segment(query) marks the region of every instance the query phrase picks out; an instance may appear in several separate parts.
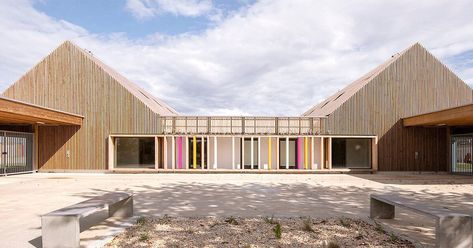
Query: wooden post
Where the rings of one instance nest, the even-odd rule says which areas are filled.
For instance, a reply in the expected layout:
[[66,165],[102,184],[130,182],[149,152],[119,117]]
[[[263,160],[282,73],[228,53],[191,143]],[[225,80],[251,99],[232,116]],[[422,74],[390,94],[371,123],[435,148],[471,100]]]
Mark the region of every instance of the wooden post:
[[261,155],[260,157],[261,153],[261,137],[256,138],[258,139],[258,147],[257,151],[258,155],[258,169],[262,169],[263,168],[261,164]]
[[205,148],[204,150],[205,144],[205,139],[202,135],[201,140],[201,169],[204,169],[205,165]]
[[234,171],[235,167],[235,138],[236,137],[232,136],[232,168]]
[[168,165],[167,161],[168,163],[167,156],[168,156],[167,151],[167,136],[164,136],[163,139],[163,157],[164,169],[168,170]]
[[207,161],[206,159],[207,170],[211,169],[210,168],[210,136],[207,136]]
[[187,136],[184,138],[186,139],[185,142],[185,148],[186,148],[185,152],[186,156],[185,155],[186,159],[186,169],[189,169],[190,162],[189,161],[189,137]]
[[286,137],[286,169],[289,169],[289,137]]
[[311,169],[314,170],[316,169],[314,162],[314,148],[315,150],[314,143],[314,137],[309,138],[311,139],[311,160],[310,165],[311,163]]
[[271,143],[272,137],[269,136],[268,139],[268,169],[271,170],[272,168],[272,156]]
[[328,167],[330,171],[332,168],[332,137],[329,137],[328,144]]
[[175,137],[173,136],[171,136],[171,142],[172,140],[171,145],[172,145],[171,149],[171,153],[172,157],[171,158],[172,168],[173,170],[176,169],[175,158],[176,157],[175,154]]
[[217,137],[218,136],[214,136],[214,166],[213,164],[214,169],[217,169],[218,163],[217,161],[218,157],[217,153],[218,153]]
[[320,150],[321,158],[321,164],[320,168],[321,170],[325,169],[325,163],[326,159],[325,152],[325,138],[323,137],[320,138],[321,142]]
[[304,137],[304,169],[308,170],[308,161],[309,163],[308,154],[308,138],[306,137]]
[[[377,137],[376,137],[372,139],[372,167],[373,171],[378,171],[378,156]],[[449,149],[451,149],[451,146],[449,142]]]
[[193,137],[193,169],[196,169],[197,167],[197,139],[195,135]]
[[160,149],[159,144],[159,139],[156,135],[155,137],[155,169],[158,170],[159,168]]
[[[108,142],[108,166],[109,170],[113,170],[114,169],[115,161],[114,162],[115,154],[115,149],[114,138],[110,136],[109,135]],[[36,156],[37,158],[37,154],[36,151],[34,152],[35,162],[37,161]],[[35,140],[37,140],[37,131],[35,128]],[[37,147],[36,145],[35,148]],[[156,168],[156,165],[155,166]]]
[[254,146],[253,137],[250,137],[250,150],[251,148],[250,155],[251,157],[250,162],[251,160],[250,164],[250,168],[253,169],[254,163]]
[[280,151],[279,144],[279,136],[277,136],[276,139],[276,170],[279,170],[280,162],[280,153],[279,149]]
[[245,147],[244,136],[242,136],[241,139],[241,162],[240,169],[244,169],[245,157]]

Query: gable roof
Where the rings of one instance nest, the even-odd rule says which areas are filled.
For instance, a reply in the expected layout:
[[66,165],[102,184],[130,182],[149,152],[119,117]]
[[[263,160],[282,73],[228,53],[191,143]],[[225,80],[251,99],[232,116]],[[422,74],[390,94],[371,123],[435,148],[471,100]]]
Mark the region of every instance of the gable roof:
[[[110,67],[97,58],[88,51],[79,47],[75,44],[70,41],[66,41],[57,48],[42,60],[42,61],[46,60],[49,56],[59,49],[64,47],[68,47],[74,49],[84,56],[101,69],[107,74],[114,79],[117,83],[123,87],[130,93],[140,101],[153,112],[159,115],[164,116],[171,116],[180,115],[177,111],[161,100],[155,97]],[[5,94],[14,84],[4,90],[1,95],[5,97]]]
[[303,116],[327,116],[331,114],[350,98],[366,85],[373,79],[404,54],[412,48],[416,46],[420,46],[419,42],[411,46],[403,51],[399,53],[394,55],[389,59],[368,73],[364,75],[341,90],[337,92],[323,101],[314,106],[304,113],[303,112]]
[[93,55],[88,51],[79,47],[73,43],[69,41],[65,41],[64,44],[69,44],[80,51],[88,58],[107,73],[113,78],[121,85],[142,102],[155,113],[160,115],[167,116],[174,116],[179,114],[175,109],[171,107],[163,101],[155,97],[151,94],[146,91],[107,65]]

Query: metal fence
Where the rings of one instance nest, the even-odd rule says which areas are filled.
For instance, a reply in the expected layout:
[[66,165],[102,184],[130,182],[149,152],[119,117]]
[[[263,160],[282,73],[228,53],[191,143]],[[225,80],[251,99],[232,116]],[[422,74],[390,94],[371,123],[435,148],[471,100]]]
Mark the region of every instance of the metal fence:
[[8,131],[0,131],[0,150],[1,154],[0,161],[0,173],[6,175],[6,174],[28,172],[33,170],[33,134],[29,133],[14,132]]
[[459,136],[452,136],[452,155],[451,172],[456,173],[473,175],[473,161],[472,157],[473,151],[473,135],[463,135]]

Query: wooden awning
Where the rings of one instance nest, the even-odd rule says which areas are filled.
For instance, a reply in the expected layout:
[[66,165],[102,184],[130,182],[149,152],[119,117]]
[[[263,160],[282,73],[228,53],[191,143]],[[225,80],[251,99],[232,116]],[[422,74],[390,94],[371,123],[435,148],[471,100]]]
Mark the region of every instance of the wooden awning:
[[79,115],[74,114],[52,109],[4,97],[0,97],[0,124],[10,125],[29,124],[54,125],[81,125],[84,117]]
[[407,127],[412,126],[473,126],[473,104],[469,104],[461,106],[442,110],[434,112],[427,113],[414,116],[403,118],[403,125]]

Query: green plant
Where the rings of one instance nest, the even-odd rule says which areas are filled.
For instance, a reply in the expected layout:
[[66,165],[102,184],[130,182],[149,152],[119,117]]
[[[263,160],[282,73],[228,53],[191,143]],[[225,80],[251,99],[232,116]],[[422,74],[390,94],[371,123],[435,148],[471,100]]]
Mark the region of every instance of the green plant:
[[194,232],[194,231],[191,227],[187,227],[183,230],[188,234],[193,234]]
[[281,239],[282,233],[282,229],[280,224],[278,223],[274,226],[273,231],[274,233],[276,238],[279,239]]
[[144,225],[146,221],[146,218],[142,216],[140,217],[136,220],[136,223],[139,225]]
[[224,221],[227,223],[233,225],[237,225],[239,224],[237,220],[232,216],[231,216]]
[[334,241],[329,241],[326,246],[328,248],[339,248],[340,246]]
[[277,224],[278,222],[274,220],[274,215],[272,215],[271,218],[267,217],[264,218],[265,222],[272,225]]
[[349,219],[345,218],[344,219],[343,217],[339,219],[340,223],[343,227],[348,228],[352,225],[351,224]]
[[394,243],[398,242],[399,240],[399,239],[394,233],[390,233],[389,237],[390,235],[390,241]]
[[312,221],[310,217],[303,219],[303,231],[310,232],[314,232],[314,229],[312,227]]
[[139,239],[139,241],[144,242],[149,240],[150,238],[148,234],[149,233],[141,233]]
[[379,233],[385,234],[386,232],[382,226],[382,225],[377,222],[375,222],[375,230]]

